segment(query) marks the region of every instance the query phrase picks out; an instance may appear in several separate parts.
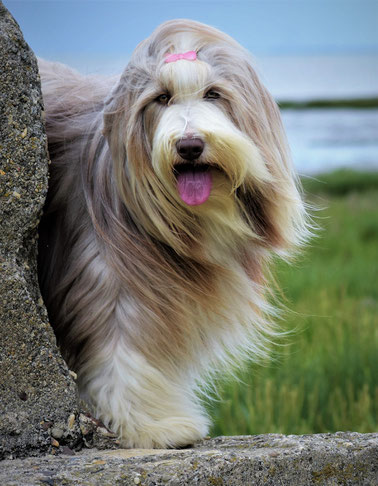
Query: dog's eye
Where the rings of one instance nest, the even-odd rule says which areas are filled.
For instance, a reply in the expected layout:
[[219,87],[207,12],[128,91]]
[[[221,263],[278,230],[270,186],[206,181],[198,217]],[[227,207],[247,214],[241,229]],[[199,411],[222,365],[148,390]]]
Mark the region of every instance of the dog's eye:
[[212,89],[211,89],[207,91],[204,96],[205,99],[214,100],[220,98],[220,94],[216,91]]
[[157,102],[163,105],[167,105],[170,99],[170,95],[166,93],[160,95],[154,100]]

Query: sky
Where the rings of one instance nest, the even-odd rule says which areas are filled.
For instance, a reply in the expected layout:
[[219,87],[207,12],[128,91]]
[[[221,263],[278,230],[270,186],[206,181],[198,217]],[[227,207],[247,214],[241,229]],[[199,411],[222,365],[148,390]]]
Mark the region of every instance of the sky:
[[[2,0],[20,25],[26,40],[38,56],[67,63],[84,72],[110,73],[121,71],[137,44],[146,37],[163,21],[176,18],[190,18],[215,26],[233,37],[260,59],[271,85],[286,83],[288,90],[295,81],[298,85],[301,72],[310,72],[302,84],[312,83],[311,73],[323,69],[330,69],[336,85],[348,82],[348,78],[360,71],[359,79],[348,83],[353,87],[364,83],[365,78],[371,83],[363,89],[372,91],[372,80],[378,72],[378,0],[239,0],[229,1],[193,0],[189,1],[70,0]],[[375,56],[377,68],[368,60],[365,67],[354,67],[350,62],[347,66],[334,64],[322,69],[318,62],[309,67],[296,65],[290,67],[286,60],[283,64],[291,76],[278,70],[279,60],[296,57],[304,59],[321,58],[325,56],[349,56],[368,59]],[[266,62],[271,57],[275,63]]]

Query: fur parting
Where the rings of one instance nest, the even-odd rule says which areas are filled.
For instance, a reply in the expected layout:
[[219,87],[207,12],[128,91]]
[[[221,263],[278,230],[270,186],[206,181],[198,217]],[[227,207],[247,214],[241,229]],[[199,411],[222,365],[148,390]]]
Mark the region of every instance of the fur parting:
[[[266,278],[272,254],[287,259],[309,238],[309,224],[288,149],[277,106],[256,75],[248,53],[230,37],[209,26],[186,20],[175,20],[164,23],[137,47],[122,76],[109,79],[82,75],[62,64],[39,60],[51,162],[49,192],[40,228],[39,251],[39,278],[42,292],[60,347],[69,366],[77,373],[80,392],[98,416],[129,447],[174,447],[186,445],[206,435],[209,424],[199,393],[217,370],[229,369],[241,360],[264,357],[278,332],[272,321],[275,313],[267,298],[270,291]],[[211,170],[212,188],[209,199],[200,206],[187,206],[178,194],[175,169],[180,160],[175,147],[178,140],[193,136],[202,138],[205,148],[198,162]],[[196,50],[198,60],[164,63],[165,54]],[[158,102],[160,94],[167,94],[167,104]],[[216,99],[206,96],[210,89],[218,95]]]

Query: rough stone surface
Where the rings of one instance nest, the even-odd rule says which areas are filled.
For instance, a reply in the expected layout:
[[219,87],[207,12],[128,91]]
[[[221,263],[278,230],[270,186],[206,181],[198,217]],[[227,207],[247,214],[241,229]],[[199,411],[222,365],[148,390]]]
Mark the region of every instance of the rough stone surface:
[[[49,450],[51,443],[50,430],[54,426],[62,429],[64,441],[73,446],[81,434],[77,419],[79,410],[76,387],[56,346],[54,334],[48,322],[47,314],[40,295],[36,274],[36,239],[38,222],[47,190],[48,160],[42,114],[41,92],[36,59],[24,40],[17,24],[0,1],[0,216],[0,458],[15,454],[20,456]],[[68,429],[68,418],[74,414],[75,422]]]
[[0,469],[0,482],[3,486],[56,485],[76,486],[97,485],[102,486],[125,485],[199,485],[203,486],[242,485],[266,486],[351,485],[377,485],[378,473],[378,434],[337,433],[306,436],[263,435],[259,436],[220,437],[197,444],[193,449],[177,450],[147,450],[85,451],[74,455],[48,456],[11,461],[2,461]]

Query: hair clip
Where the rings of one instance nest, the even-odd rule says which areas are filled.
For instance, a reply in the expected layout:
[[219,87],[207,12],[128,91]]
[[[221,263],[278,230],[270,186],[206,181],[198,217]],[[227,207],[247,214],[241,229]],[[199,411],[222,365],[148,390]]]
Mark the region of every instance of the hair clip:
[[179,60],[184,60],[193,61],[197,59],[197,55],[195,51],[189,51],[185,53],[171,54],[166,56],[165,61],[166,63],[175,62]]

